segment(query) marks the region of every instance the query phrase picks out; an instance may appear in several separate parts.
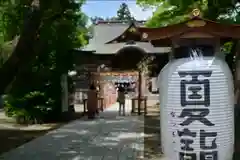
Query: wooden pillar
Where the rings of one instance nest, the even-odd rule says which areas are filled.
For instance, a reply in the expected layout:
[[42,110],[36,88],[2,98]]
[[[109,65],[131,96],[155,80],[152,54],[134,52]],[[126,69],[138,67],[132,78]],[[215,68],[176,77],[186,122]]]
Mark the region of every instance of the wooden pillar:
[[235,56],[236,61],[235,64],[236,62],[235,69],[234,81],[235,97],[235,104],[239,109],[240,107],[239,108],[240,102],[240,59],[238,53],[240,47],[240,43],[238,42],[237,46],[235,47],[237,47],[235,55],[236,57]]
[[174,52],[175,50],[173,49],[177,47],[177,45],[175,41],[173,41],[171,48],[172,48],[168,55],[168,61],[170,61],[174,59]]
[[140,113],[141,102],[142,92],[142,73],[143,72],[139,71],[138,76],[138,82],[139,80],[138,85],[138,113]]
[[140,115],[142,104],[143,106],[142,102],[144,102],[144,95],[146,87],[145,80],[144,81],[144,76],[143,72],[139,71],[138,75],[138,79],[139,83],[138,84],[138,99],[137,97],[138,101],[138,114]]
[[221,51],[221,49],[220,40],[218,39],[214,40],[216,41],[215,44],[215,56],[219,58],[224,61],[225,61],[225,53]]
[[64,73],[61,77],[61,81],[62,95],[62,104],[61,109],[62,107],[62,112],[68,112],[68,107],[69,109],[68,104],[68,88],[67,75],[65,74]]

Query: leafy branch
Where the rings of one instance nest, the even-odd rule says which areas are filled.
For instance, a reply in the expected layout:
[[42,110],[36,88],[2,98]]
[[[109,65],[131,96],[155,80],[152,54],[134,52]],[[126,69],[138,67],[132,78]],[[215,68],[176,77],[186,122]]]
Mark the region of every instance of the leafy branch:
[[138,70],[144,74],[149,74],[150,72],[151,64],[155,58],[155,56],[151,56],[147,55],[143,57],[143,58],[137,65]]

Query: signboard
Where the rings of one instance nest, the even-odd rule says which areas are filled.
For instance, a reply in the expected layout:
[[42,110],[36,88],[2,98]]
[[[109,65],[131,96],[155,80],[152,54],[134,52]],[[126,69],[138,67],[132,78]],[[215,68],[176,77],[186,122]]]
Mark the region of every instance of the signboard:
[[[164,101],[160,101],[161,111],[161,115],[166,114],[161,118],[162,130],[162,137],[164,152],[165,156],[170,160],[225,160],[232,159],[234,144],[234,100],[233,83],[231,73],[226,63],[213,57],[202,60],[190,60],[187,58],[179,59],[170,63],[160,75],[160,77],[169,77],[164,81],[159,80],[160,86],[160,100],[166,99]],[[211,60],[211,65],[208,64]]]
[[119,74],[117,75],[107,75],[101,76],[104,78],[101,78],[105,81],[109,81],[119,83],[125,83],[123,82],[127,83],[136,82],[138,79],[138,75]]

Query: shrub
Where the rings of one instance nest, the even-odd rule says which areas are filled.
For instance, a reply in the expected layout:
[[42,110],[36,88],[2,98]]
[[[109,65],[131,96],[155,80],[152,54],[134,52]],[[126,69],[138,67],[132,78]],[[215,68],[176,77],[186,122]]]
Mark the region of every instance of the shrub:
[[53,109],[53,101],[49,98],[46,97],[44,93],[36,91],[23,95],[25,96],[21,97],[15,97],[11,95],[5,96],[4,99],[5,112],[7,116],[16,118],[17,122],[20,123],[41,123],[45,122],[50,121],[50,117],[52,117]]

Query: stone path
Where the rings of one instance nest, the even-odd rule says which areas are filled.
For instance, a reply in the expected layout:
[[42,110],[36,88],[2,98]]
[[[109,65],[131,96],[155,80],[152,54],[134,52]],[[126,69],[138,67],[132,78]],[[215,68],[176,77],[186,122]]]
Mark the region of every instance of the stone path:
[[130,116],[130,102],[128,99],[126,107],[127,116],[118,116],[118,107],[116,103],[103,112],[97,120],[90,121],[85,118],[72,122],[60,128],[19,147],[19,148],[13,150],[0,156],[0,160],[17,160],[21,159],[26,160],[129,160],[135,160],[139,157],[143,156],[144,142],[143,117],[135,116]]

